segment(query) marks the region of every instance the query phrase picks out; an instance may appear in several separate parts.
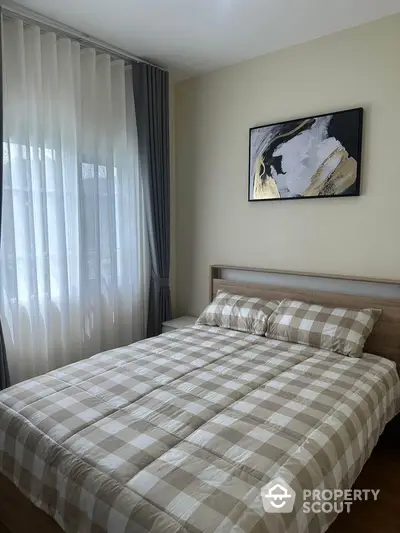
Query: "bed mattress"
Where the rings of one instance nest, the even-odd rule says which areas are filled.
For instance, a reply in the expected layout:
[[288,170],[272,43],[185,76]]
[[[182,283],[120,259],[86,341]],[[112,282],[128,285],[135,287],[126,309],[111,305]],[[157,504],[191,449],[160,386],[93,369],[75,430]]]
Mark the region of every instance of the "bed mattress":
[[360,360],[325,351],[218,328],[195,326],[106,352],[12,387],[0,393],[0,471],[32,502],[54,518],[66,533],[323,533],[335,518],[335,513],[303,513],[301,498],[296,499],[293,511],[287,514],[268,514],[263,508],[260,489],[274,479],[284,480],[297,494],[306,489],[347,489],[352,486],[387,423],[399,410],[400,384],[395,364],[388,360],[367,354]]

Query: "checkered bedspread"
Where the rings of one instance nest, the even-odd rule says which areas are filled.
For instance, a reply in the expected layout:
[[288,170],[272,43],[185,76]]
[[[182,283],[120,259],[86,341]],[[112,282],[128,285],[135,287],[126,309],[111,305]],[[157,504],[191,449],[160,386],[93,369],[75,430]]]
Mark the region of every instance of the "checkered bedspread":
[[322,514],[304,514],[297,500],[292,514],[265,514],[259,489],[276,477],[283,479],[297,492],[306,488],[350,488],[371,452],[385,424],[399,409],[400,385],[394,363],[368,354],[362,359],[354,359],[304,346],[276,341],[223,329],[196,326],[107,352],[17,385],[0,393],[0,472],[6,476],[37,506],[52,516],[67,533],[322,533],[335,516]]

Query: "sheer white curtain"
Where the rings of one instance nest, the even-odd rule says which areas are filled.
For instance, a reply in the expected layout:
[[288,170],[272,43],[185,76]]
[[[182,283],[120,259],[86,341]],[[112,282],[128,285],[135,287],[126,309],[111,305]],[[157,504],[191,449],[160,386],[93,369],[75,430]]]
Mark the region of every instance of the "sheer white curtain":
[[19,20],[4,22],[3,35],[4,102],[3,167],[4,171],[3,220],[1,251],[0,308],[12,383],[111,348],[131,343],[144,336],[147,307],[148,278],[147,273],[148,250],[144,233],[143,201],[137,166],[137,144],[131,73],[122,60],[114,60],[91,49],[82,49],[78,43],[51,33],[42,33],[38,27],[25,25]]

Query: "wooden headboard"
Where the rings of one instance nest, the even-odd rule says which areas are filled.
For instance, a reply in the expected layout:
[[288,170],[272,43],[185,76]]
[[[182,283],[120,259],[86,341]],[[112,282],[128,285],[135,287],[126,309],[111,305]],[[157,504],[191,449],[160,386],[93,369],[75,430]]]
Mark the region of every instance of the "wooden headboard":
[[314,274],[220,265],[211,265],[210,293],[211,299],[215,296],[218,290],[223,290],[231,293],[258,297],[268,300],[280,300],[287,298],[333,307],[341,307],[357,309],[368,308],[382,309],[382,314],[366,344],[365,351],[393,360],[400,366],[400,281],[362,278],[351,278],[336,276]]

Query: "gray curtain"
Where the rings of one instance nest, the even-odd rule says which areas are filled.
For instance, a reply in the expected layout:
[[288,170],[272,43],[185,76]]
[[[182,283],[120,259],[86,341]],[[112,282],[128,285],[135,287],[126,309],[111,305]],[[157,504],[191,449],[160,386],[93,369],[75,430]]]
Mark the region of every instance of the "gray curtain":
[[[3,332],[0,319],[0,391],[10,385],[10,376],[7,361],[6,350],[4,340]],[[1,168],[0,173],[0,236],[1,238],[2,218],[2,210],[3,188],[3,143],[0,141],[0,164]],[[4,101],[3,100],[2,57],[2,52],[1,48],[2,38],[1,32],[2,24],[0,24],[0,102]],[[3,137],[3,110],[1,106],[0,121],[0,130],[1,140]],[[0,9],[0,16],[2,20],[2,14]]]
[[142,63],[132,63],[133,85],[137,125],[140,171],[144,186],[147,220],[151,258],[151,276],[148,313],[147,336],[151,337],[161,333],[162,322],[171,319],[171,303],[169,277],[170,271],[170,165],[169,142],[169,73],[155,67]]

